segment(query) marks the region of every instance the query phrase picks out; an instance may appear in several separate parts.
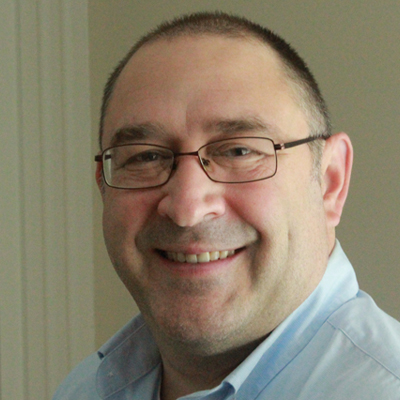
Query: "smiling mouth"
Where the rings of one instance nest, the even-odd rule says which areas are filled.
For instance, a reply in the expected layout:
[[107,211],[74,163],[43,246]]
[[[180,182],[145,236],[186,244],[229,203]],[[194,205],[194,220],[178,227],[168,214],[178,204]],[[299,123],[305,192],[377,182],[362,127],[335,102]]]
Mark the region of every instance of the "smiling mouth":
[[196,263],[206,263],[211,261],[215,261],[225,259],[234,255],[239,251],[237,250],[224,250],[222,251],[216,251],[206,252],[198,254],[187,254],[182,252],[178,252],[162,251],[160,253],[163,257],[168,259],[168,260],[176,262],[189,263],[195,264]]

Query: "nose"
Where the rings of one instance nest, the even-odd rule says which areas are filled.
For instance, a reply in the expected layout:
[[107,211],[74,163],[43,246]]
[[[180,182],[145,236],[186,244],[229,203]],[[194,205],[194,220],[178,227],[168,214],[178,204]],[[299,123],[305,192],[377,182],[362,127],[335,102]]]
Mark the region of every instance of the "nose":
[[179,157],[177,167],[170,179],[161,189],[165,193],[158,205],[157,211],[161,216],[170,218],[177,225],[183,227],[191,227],[208,220],[219,217],[225,213],[225,202],[223,194],[225,185],[211,181],[205,173],[200,164],[197,156]]

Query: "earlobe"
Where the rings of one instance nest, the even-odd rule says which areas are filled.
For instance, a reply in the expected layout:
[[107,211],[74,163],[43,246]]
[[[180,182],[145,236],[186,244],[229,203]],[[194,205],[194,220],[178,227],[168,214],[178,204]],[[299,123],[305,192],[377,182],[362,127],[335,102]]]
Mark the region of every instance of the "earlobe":
[[353,158],[353,149],[350,139],[346,133],[337,133],[326,140],[321,166],[322,178],[323,199],[327,223],[329,228],[334,228],[339,224],[343,208],[348,194]]

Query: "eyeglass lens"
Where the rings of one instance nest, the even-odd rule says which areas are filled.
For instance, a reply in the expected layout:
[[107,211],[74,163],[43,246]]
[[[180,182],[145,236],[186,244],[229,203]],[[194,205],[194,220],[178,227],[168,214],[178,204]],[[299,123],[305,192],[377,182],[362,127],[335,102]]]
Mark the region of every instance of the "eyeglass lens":
[[[273,141],[267,138],[249,137],[222,140],[207,144],[198,150],[198,155],[203,168],[209,178],[216,182],[233,183],[256,181],[268,178],[274,175],[276,171],[276,155]],[[176,154],[171,150],[160,146],[143,144],[132,144],[114,147],[105,151],[103,155],[103,168],[105,179],[110,186],[121,188],[146,188],[158,186],[167,182],[172,172],[175,160],[182,155]]]

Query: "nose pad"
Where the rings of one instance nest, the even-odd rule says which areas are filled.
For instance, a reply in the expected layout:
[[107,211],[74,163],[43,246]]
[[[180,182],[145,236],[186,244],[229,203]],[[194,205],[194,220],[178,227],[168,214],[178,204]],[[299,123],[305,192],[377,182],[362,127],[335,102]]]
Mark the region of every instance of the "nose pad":
[[203,169],[198,158],[188,157],[181,157],[179,161],[175,161],[172,170],[172,174],[169,180],[161,189],[165,194],[158,204],[158,212],[161,216],[171,218],[178,226],[185,227],[195,226],[199,223],[221,216],[225,213],[224,185],[210,180]]
[[208,168],[206,167],[209,167],[211,163],[210,160],[203,158],[202,158],[200,162],[201,162],[205,170],[206,169]]

